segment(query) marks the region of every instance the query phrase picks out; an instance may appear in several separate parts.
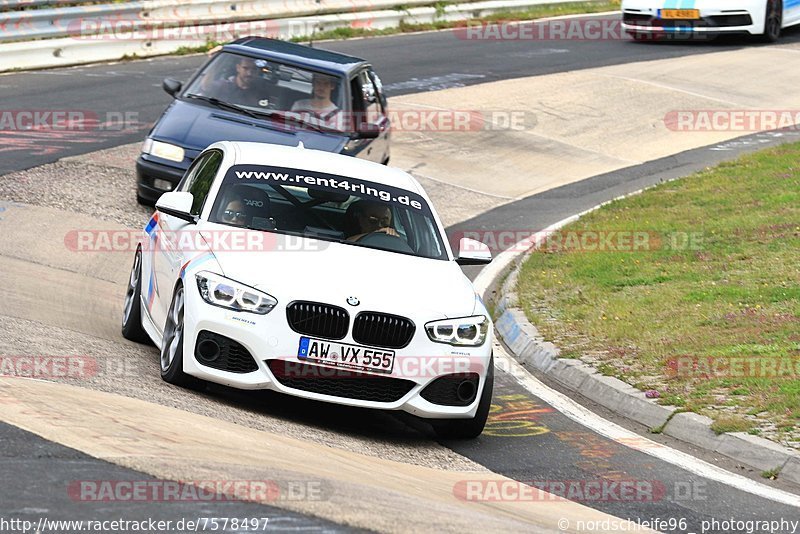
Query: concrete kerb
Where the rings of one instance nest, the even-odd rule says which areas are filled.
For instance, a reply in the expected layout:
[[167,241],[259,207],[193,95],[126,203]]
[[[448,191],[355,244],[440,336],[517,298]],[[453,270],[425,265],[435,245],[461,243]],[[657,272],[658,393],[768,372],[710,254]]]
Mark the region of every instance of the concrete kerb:
[[[559,358],[559,349],[542,337],[534,325],[530,323],[520,307],[516,288],[520,268],[525,259],[540,245],[546,235],[609,203],[644,191],[644,189],[614,199],[559,222],[536,234],[530,239],[531,247],[526,251],[520,246],[514,246],[501,261],[502,266],[488,272],[495,281],[512,265],[511,270],[502,285],[496,311],[498,315],[495,325],[498,336],[505,342],[514,358],[525,366],[535,368],[570,390],[576,392],[614,412],[654,430],[658,429],[665,434],[703,449],[721,454],[745,465],[763,471],[778,470],[781,479],[800,484],[800,455],[767,439],[743,433],[725,433],[718,435],[711,428],[713,420],[695,413],[683,412],[672,406],[663,406],[646,397],[643,392],[616,378],[600,374],[592,367],[576,359]],[[488,288],[493,282],[476,280],[476,285]]]

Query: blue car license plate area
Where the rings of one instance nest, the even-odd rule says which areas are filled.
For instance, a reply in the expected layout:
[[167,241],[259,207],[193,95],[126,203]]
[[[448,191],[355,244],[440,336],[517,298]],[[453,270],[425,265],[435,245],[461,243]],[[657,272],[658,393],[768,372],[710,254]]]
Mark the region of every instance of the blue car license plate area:
[[382,373],[388,374],[392,372],[395,356],[394,351],[383,349],[367,347],[306,337],[301,337],[298,352],[298,359],[306,362],[345,369]]

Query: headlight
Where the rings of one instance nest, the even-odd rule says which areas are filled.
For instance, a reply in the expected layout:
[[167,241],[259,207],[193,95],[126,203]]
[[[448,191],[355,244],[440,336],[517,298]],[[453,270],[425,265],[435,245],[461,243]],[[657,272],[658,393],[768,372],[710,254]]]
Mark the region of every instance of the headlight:
[[275,298],[263,292],[213,273],[203,271],[195,275],[201,296],[209,304],[237,311],[254,313],[264,315],[270,312],[278,302]]
[[179,162],[183,161],[185,154],[184,149],[179,146],[147,138],[144,142],[142,148],[142,152],[148,154],[172,161]]
[[443,320],[431,322],[425,325],[425,329],[428,336],[432,341],[459,346],[479,346],[484,343],[488,331],[489,323],[488,319],[484,315]]

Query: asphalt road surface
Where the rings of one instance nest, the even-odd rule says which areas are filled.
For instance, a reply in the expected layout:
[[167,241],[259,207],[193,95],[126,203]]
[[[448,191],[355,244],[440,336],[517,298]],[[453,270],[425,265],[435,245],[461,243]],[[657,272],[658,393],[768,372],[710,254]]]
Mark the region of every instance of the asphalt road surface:
[[[69,68],[7,74],[0,76],[0,110],[49,110],[86,111],[85,116],[98,123],[88,122],[86,130],[33,132],[7,130],[0,124],[0,175],[52,162],[62,157],[79,154],[141,140],[169,102],[171,97],[159,89],[163,79],[169,77],[185,81],[206,59],[204,55],[192,55]],[[689,43],[676,42],[638,43],[626,38],[597,41],[561,40],[469,40],[450,30],[376,38],[322,42],[316,46],[362,57],[373,63],[390,96],[603,66],[701,54],[757,45],[744,38],[722,38],[711,42]],[[800,31],[790,31],[782,40],[786,43],[800,41]]]
[[[500,474],[557,492],[559,487],[581,490],[590,481],[613,487],[613,482],[635,481],[654,490],[623,499],[613,489],[603,498],[595,499],[572,495],[577,501],[620,517],[643,521],[685,519],[686,525],[657,529],[667,532],[699,532],[702,520],[796,519],[799,510],[701,477],[688,470],[621,445],[590,430],[562,414],[518,384],[509,374],[497,373],[494,403],[500,408],[482,436],[473,442],[445,442],[448,447]],[[478,41],[464,41],[447,31],[376,39],[323,43],[318,46],[366,57],[375,64],[391,96],[511,78],[718,51],[753,44],[743,40],[724,40],[702,44],[641,44],[628,41]],[[0,76],[0,93],[7,109],[87,109],[99,114],[133,112],[141,124],[139,131],[103,131],[36,140],[22,132],[2,132],[0,174],[52,162],[63,157],[139,140],[170,99],[157,89],[163,77],[186,79],[205,58],[189,56]],[[497,208],[447,230],[513,227],[539,229],[606,200],[665,179],[677,177],[738,154],[790,139],[758,135],[745,137],[730,150],[699,149],[565,186]],[[214,387],[205,394],[236,402],[244,409],[277,411],[290,418],[318,426],[359,431],[352,426],[392,426],[402,422],[398,431],[419,433],[435,439],[426,424],[409,417],[377,412],[353,422],[348,410],[301,401],[284,408],[264,408],[262,393],[243,392]],[[96,469],[90,458],[71,458],[64,451],[53,455],[53,478],[61,468]],[[26,457],[25,447],[16,447],[4,461],[4,473],[20,462],[30,462],[34,471],[46,465]],[[34,444],[37,438],[0,426],[0,436]],[[677,447],[681,445],[664,437],[652,438]],[[732,462],[708,458],[734,470]],[[8,485],[2,493],[25,490]],[[310,520],[307,528],[326,527]],[[102,512],[86,507],[87,516]],[[787,40],[800,40],[796,31]],[[758,473],[744,473],[758,481]],[[2,508],[10,507],[4,495]],[[710,532],[729,532],[720,527]],[[118,468],[105,463],[105,470]],[[15,506],[24,506],[22,497]]]

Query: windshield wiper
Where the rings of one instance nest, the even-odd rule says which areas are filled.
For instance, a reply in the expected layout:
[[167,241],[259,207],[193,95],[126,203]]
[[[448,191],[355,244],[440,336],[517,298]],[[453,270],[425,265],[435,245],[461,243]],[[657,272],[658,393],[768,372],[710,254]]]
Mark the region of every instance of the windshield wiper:
[[347,133],[338,129],[313,122],[303,118],[300,112],[292,111],[290,116],[284,114],[284,120],[287,125],[296,123],[302,126],[307,127],[321,133],[331,133],[340,135],[344,135]]
[[298,124],[302,126],[307,127],[321,133],[332,133],[342,135],[346,133],[343,131],[311,122],[305,119],[298,112],[291,112],[292,116],[287,116],[284,112],[280,112],[276,110],[253,110],[213,97],[191,93],[184,95],[184,97],[204,101],[220,108],[227,109],[241,113],[253,118],[265,117],[281,122],[285,125]]
[[250,110],[241,106],[221,100],[217,98],[196,94],[186,94],[185,97],[188,98],[196,99],[207,102],[217,107],[234,111],[244,114],[253,118],[258,118],[256,114]]

